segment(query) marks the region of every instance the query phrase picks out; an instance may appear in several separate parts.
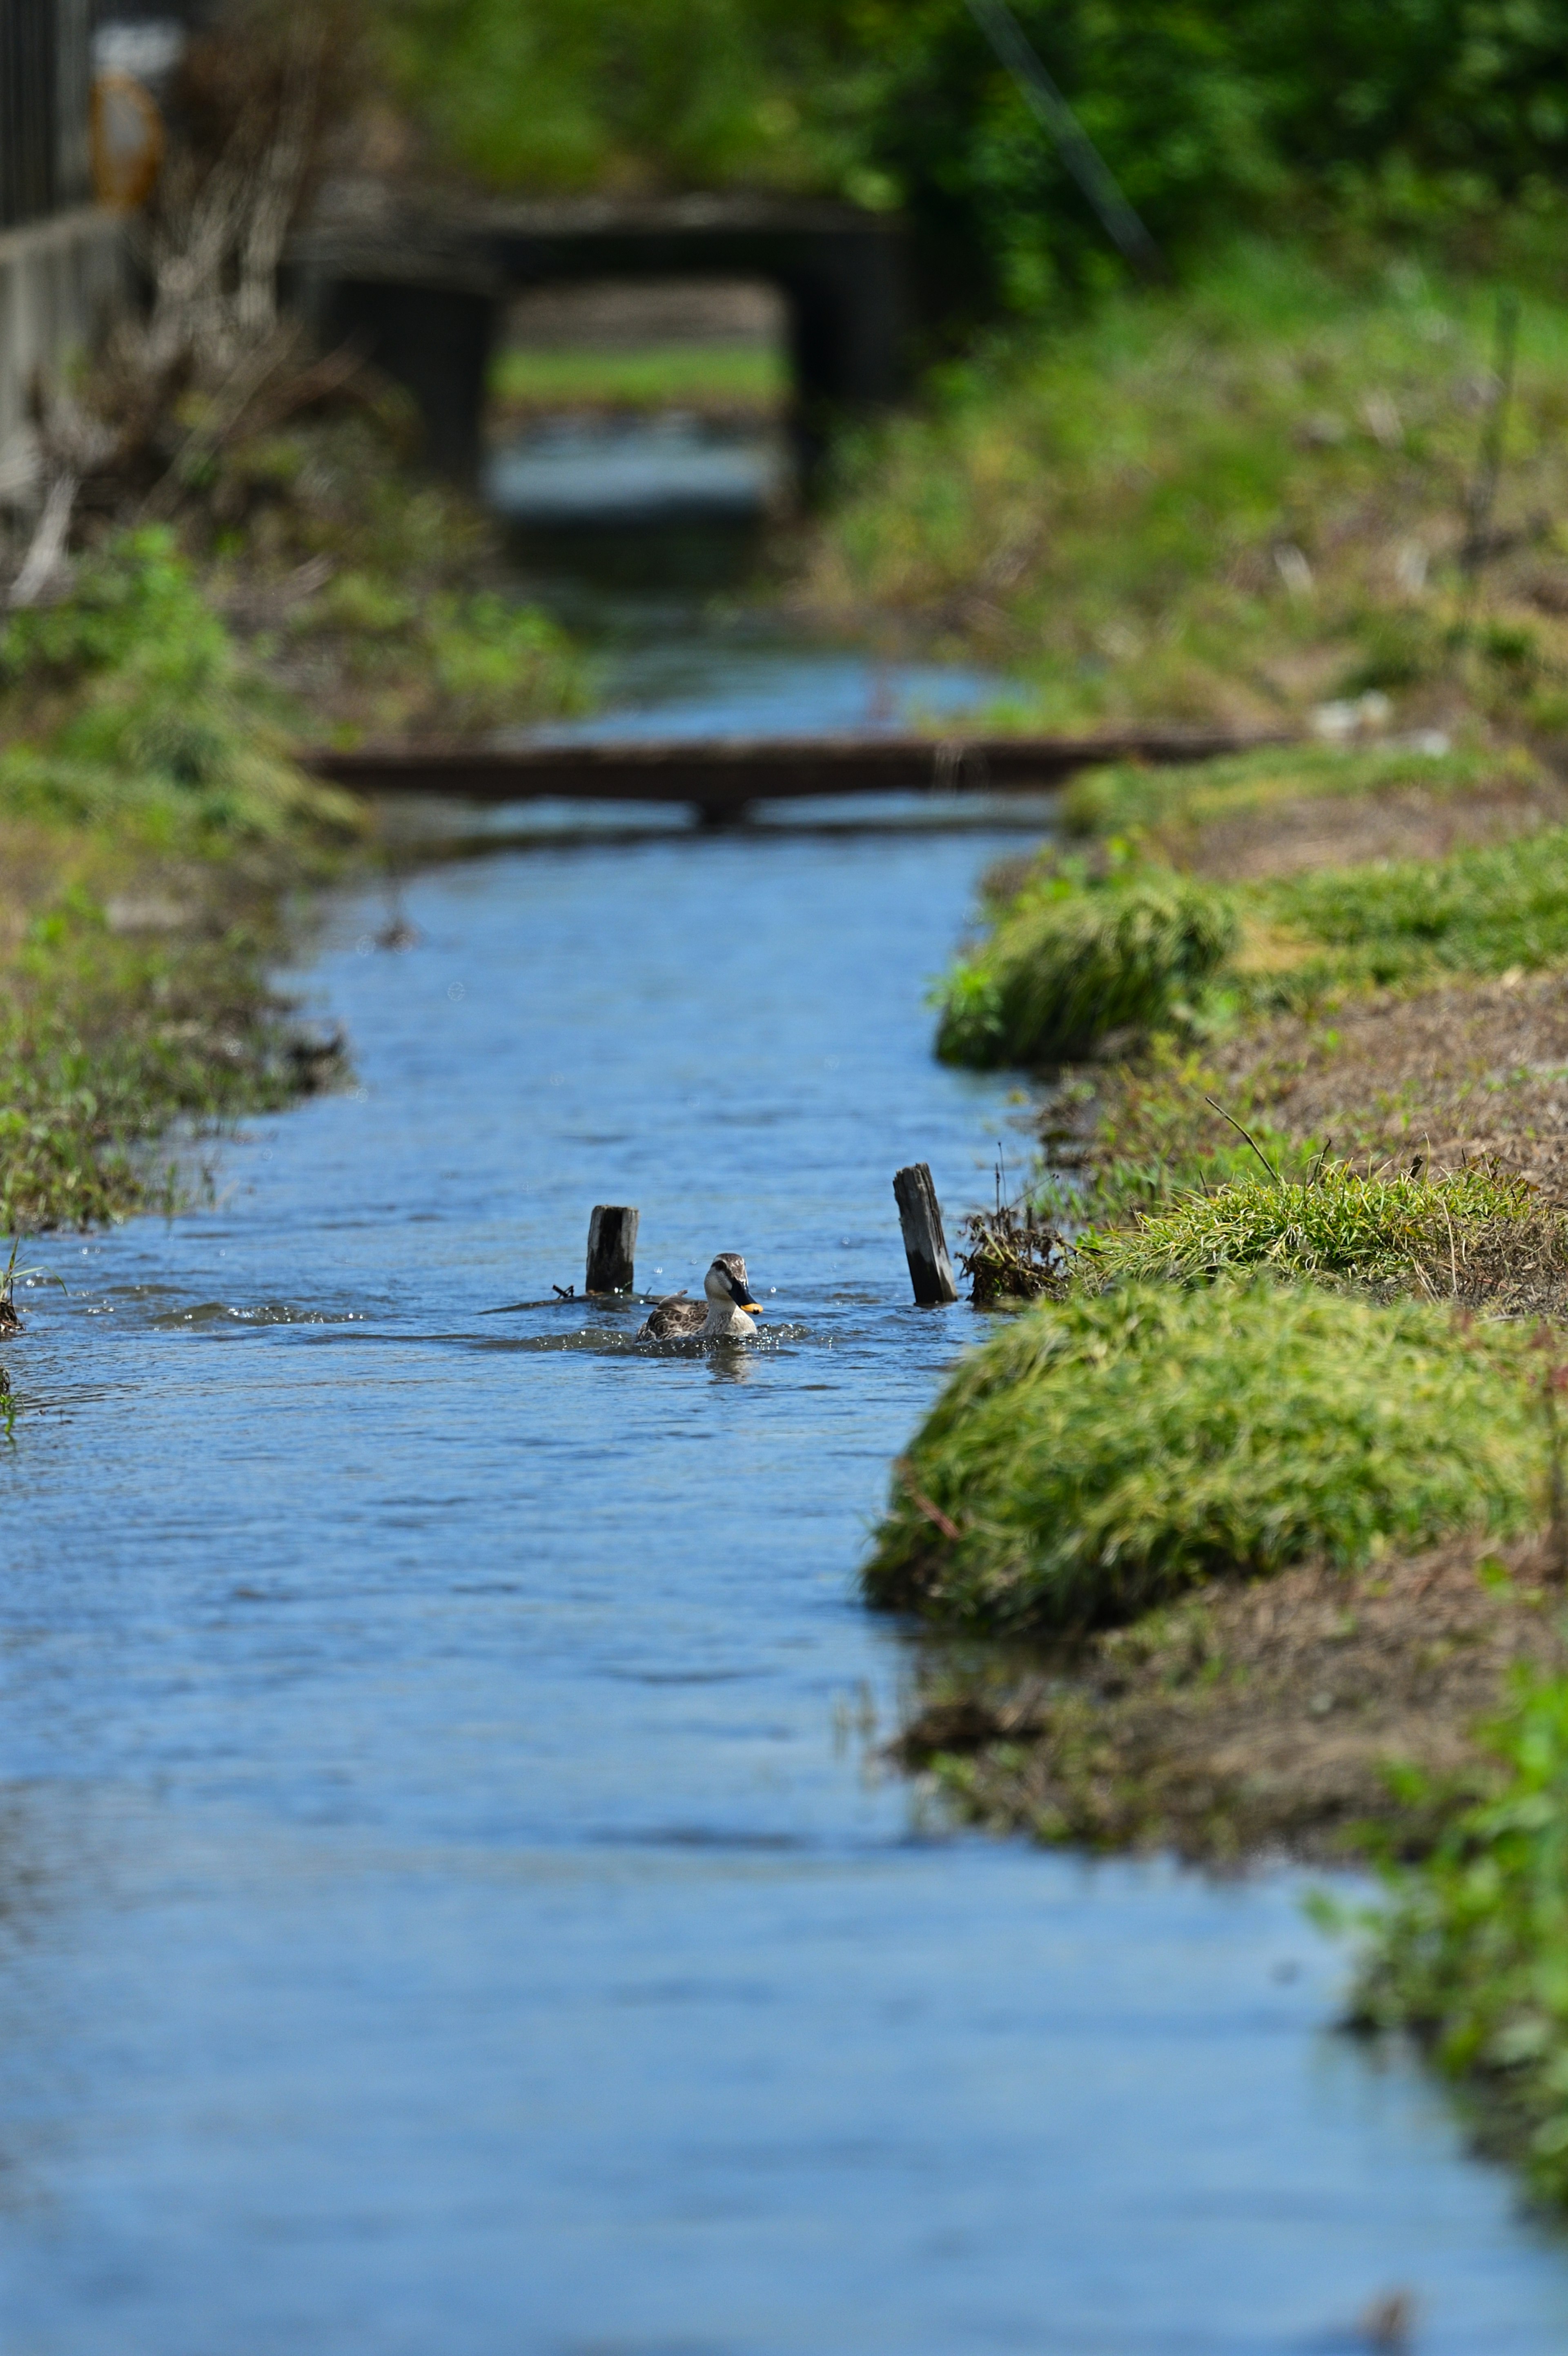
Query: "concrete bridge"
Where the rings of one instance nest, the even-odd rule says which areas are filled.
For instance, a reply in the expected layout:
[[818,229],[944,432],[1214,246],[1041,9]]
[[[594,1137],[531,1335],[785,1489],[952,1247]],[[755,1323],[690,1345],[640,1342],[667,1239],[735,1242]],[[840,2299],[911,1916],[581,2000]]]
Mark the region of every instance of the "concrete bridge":
[[500,309],[509,295],[543,286],[601,278],[749,278],[775,284],[787,303],[799,432],[809,457],[835,410],[892,400],[902,384],[907,331],[905,231],[898,220],[840,203],[748,196],[693,196],[634,202],[596,198],[450,203],[408,198],[386,183],[357,182],[332,186],[289,248],[286,290],[328,343],[356,337],[379,367],[413,393],[425,422],[427,460],[462,480],[478,473],[487,373]]

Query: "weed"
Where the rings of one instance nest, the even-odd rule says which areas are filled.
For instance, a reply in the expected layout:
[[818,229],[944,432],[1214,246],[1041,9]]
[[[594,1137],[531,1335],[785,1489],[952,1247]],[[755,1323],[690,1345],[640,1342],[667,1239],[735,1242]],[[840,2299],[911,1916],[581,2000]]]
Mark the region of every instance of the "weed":
[[1452,1817],[1430,1857],[1412,1867],[1392,1869],[1391,1905],[1375,1923],[1357,1993],[1356,2014],[1366,2026],[1409,2028],[1427,2041],[1441,2066],[1478,2095],[1488,2142],[1521,2157],[1538,2191],[1559,2203],[1568,2200],[1568,1679],[1536,1675],[1521,1681],[1509,1712],[1488,1730],[1486,1746],[1498,1772],[1493,1793]]
[[1371,684],[1395,693],[1410,715],[1442,717],[1458,698],[1484,715],[1521,717],[1568,681],[1568,611],[1548,611],[1564,576],[1558,538],[1546,519],[1563,511],[1568,475],[1561,428],[1567,313],[1545,294],[1525,306],[1481,616],[1462,562],[1476,470],[1477,393],[1492,370],[1494,286],[1440,282],[1418,271],[1340,277],[1302,252],[1253,243],[1210,254],[1170,297],[1121,294],[1077,319],[1058,311],[1044,331],[1020,332],[865,441],[818,543],[804,594],[822,615],[898,616],[930,639],[1002,658],[1024,684],[998,717],[1014,725],[1071,729],[1144,716],[1273,724]]
[[1501,753],[1470,748],[1435,753],[1407,745],[1351,747],[1311,744],[1274,747],[1187,766],[1163,768],[1128,762],[1083,771],[1063,791],[1058,817],[1065,833],[1082,839],[1155,833],[1172,848],[1211,819],[1254,815],[1298,799],[1373,799],[1413,790],[1439,801],[1452,800],[1502,779],[1525,787],[1540,776],[1539,766],[1522,748]]
[[1216,1189],[1183,1194],[1166,1209],[1144,1215],[1130,1229],[1092,1233],[1079,1239],[1079,1254],[1097,1280],[1191,1282],[1262,1267],[1291,1277],[1347,1279],[1377,1286],[1424,1277],[1428,1269],[1445,1273],[1452,1256],[1453,1291],[1459,1284],[1458,1246],[1479,1227],[1527,1218],[1534,1205],[1526,1183],[1477,1168],[1427,1181],[1418,1174],[1359,1173],[1344,1162],[1320,1164],[1303,1183],[1246,1173]]

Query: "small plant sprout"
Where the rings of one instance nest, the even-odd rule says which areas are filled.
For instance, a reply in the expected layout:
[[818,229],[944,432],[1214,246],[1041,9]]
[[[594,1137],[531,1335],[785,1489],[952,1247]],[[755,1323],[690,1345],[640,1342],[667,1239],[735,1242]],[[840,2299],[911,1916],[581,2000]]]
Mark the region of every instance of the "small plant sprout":
[[41,1280],[57,1283],[62,1291],[68,1290],[63,1280],[53,1271],[40,1267],[21,1267],[17,1265],[22,1237],[19,1232],[13,1238],[8,1258],[4,1273],[0,1278],[0,1332],[19,1330],[21,1321],[14,1302],[14,1291],[16,1282]]

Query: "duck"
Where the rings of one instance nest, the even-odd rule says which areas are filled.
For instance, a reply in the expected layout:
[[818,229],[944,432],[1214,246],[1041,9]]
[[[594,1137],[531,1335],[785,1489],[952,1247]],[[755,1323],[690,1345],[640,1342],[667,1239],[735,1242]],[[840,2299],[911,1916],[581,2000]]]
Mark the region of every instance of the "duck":
[[684,1290],[661,1298],[638,1333],[637,1340],[698,1338],[704,1340],[738,1340],[756,1333],[753,1312],[760,1313],[760,1304],[752,1297],[743,1257],[733,1253],[719,1253],[713,1260],[703,1281],[706,1305],[686,1300]]

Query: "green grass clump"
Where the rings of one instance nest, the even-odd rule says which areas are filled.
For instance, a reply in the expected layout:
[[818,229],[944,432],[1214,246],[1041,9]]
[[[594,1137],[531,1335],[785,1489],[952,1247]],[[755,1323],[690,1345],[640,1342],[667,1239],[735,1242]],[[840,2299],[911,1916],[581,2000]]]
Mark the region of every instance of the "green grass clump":
[[177,1172],[148,1151],[151,1141],[181,1118],[199,1127],[286,1103],[300,1086],[280,1003],[265,985],[265,958],[277,946],[254,922],[240,916],[212,934],[116,935],[88,892],[75,886],[34,916],[18,949],[0,972],[0,1233],[93,1226],[140,1208],[171,1207],[182,1190]]
[[1135,1285],[1032,1309],[960,1365],[900,1466],[864,1582],[871,1601],[976,1627],[1063,1629],[1126,1620],[1208,1575],[1268,1573],[1311,1556],[1356,1566],[1385,1539],[1417,1547],[1455,1529],[1514,1530],[1527,1524],[1542,1488],[1543,1422],[1523,1371],[1526,1335],[1502,1325],[1467,1333],[1446,1311],[1405,1301],[1384,1307],[1348,1295],[1261,1282],[1197,1290]]
[[1302,944],[1300,963],[1258,976],[1250,992],[1263,1004],[1305,1005],[1334,991],[1426,981],[1458,972],[1481,975],[1545,967],[1568,958],[1568,828],[1548,828],[1501,843],[1467,848],[1436,861],[1409,861],[1309,872],[1242,895],[1268,925]]
[[1455,1815],[1431,1856],[1395,1873],[1393,1904],[1379,1922],[1359,1985],[1356,2011],[1365,2025],[1412,2029],[1429,2044],[1440,2066],[1479,2095],[1488,2141],[1522,2158],[1538,2193],[1558,2203],[1568,2202],[1568,1679],[1540,1676],[1523,1687],[1509,1716],[1488,1731],[1487,1747],[1502,1772],[1494,1794]]
[[938,1053],[945,1061],[983,1067],[1051,1063],[1086,1053],[1108,1032],[1123,1025],[1156,1023],[1194,993],[1220,967],[1236,940],[1236,923],[1226,896],[1154,869],[1086,887],[1069,876],[1051,877],[1015,900],[976,954],[957,965],[941,985]]
[[1133,865],[1126,843],[1112,839],[1111,870],[1099,881],[1077,866],[1028,872],[1015,897],[993,904],[990,926],[978,947],[955,966],[941,987],[937,1051],[944,1060],[983,1066],[1051,1063],[1087,1054],[1108,1033],[1130,1024],[1147,1029],[1184,1017],[1199,1033],[1243,1011],[1304,1011],[1378,987],[1421,988],[1450,977],[1535,970],[1568,960],[1568,827],[1546,827],[1503,842],[1466,847],[1440,859],[1378,862],[1219,889],[1149,861]]
[[273,899],[281,884],[331,870],[336,848],[363,824],[352,802],[316,787],[296,769],[263,691],[166,533],[124,536],[81,565],[71,594],[52,607],[12,615],[0,629],[0,861],[9,889],[0,899],[0,1231],[87,1226],[177,1198],[180,1180],[152,1154],[152,1141],[179,1120],[199,1128],[285,1100],[323,1074],[296,1056],[265,969],[281,947]]
[[1530,1188],[1523,1182],[1474,1168],[1427,1182],[1417,1175],[1359,1174],[1343,1162],[1325,1166],[1301,1183],[1249,1173],[1213,1191],[1191,1191],[1161,1212],[1142,1217],[1133,1229],[1090,1234],[1078,1247],[1095,1274],[1105,1280],[1193,1282],[1260,1268],[1291,1277],[1341,1278],[1374,1284],[1398,1280],[1437,1260],[1484,1225],[1529,1217],[1534,1205]]
[[1415,789],[1434,799],[1450,799],[1500,780],[1525,787],[1539,775],[1539,765],[1520,748],[1502,753],[1461,749],[1434,755],[1410,746],[1379,745],[1354,748],[1310,744],[1275,746],[1177,767],[1122,762],[1082,772],[1064,788],[1058,813],[1064,832],[1079,838],[1124,837],[1155,830],[1196,828],[1214,819],[1251,815],[1299,799],[1373,798]]

